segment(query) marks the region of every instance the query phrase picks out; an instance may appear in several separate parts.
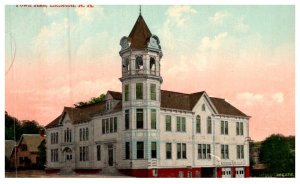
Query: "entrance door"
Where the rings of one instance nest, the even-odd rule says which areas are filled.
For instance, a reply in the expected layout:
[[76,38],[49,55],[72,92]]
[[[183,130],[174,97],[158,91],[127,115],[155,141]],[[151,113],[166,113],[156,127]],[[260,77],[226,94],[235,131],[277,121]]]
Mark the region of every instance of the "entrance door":
[[113,146],[114,145],[110,144],[108,146],[108,162],[109,166],[113,166],[113,161],[114,163],[113,157],[113,153],[114,155],[113,150]]
[[244,178],[244,168],[236,168],[236,178]]
[[222,168],[222,177],[225,178],[231,178],[232,176],[231,172],[231,168]]

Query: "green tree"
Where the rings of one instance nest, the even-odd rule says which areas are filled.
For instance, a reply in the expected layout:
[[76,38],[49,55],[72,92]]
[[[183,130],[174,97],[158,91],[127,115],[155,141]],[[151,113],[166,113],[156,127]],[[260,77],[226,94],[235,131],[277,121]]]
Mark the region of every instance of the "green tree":
[[88,105],[90,105],[103,102],[105,101],[105,94],[101,94],[100,96],[96,97],[92,97],[89,101],[83,102],[79,102],[73,105],[76,107],[82,107]]
[[21,128],[21,122],[16,118],[12,116],[10,116],[5,110],[5,140],[15,140],[15,132],[17,141],[21,136],[22,134],[20,130]]
[[39,153],[38,152],[39,156],[39,160],[37,164],[38,164],[38,168],[43,169],[45,168],[46,158],[46,140],[43,140],[38,147]]
[[295,156],[290,148],[290,146],[287,140],[283,135],[277,134],[273,134],[264,140],[261,145],[260,156],[260,161],[266,165],[267,166],[266,171],[268,173],[272,175],[276,176],[276,174],[287,173],[295,173]]

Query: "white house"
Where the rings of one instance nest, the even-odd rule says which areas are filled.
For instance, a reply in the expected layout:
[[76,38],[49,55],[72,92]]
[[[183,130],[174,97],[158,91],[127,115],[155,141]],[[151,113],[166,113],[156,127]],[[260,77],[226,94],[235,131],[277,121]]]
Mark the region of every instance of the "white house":
[[54,120],[46,126],[47,140],[47,172],[69,171],[82,172],[119,172],[137,177],[250,177],[249,158],[249,117],[223,99],[211,97],[204,91],[188,94],[161,90],[162,78],[160,74],[160,65],[162,54],[159,38],[151,33],[142,16],[140,14],[128,37],[124,36],[120,41],[121,49],[120,54],[122,62],[122,76],[120,80],[122,84],[122,93],[118,92],[108,91],[105,98],[105,102],[81,107],[65,107],[62,113]]

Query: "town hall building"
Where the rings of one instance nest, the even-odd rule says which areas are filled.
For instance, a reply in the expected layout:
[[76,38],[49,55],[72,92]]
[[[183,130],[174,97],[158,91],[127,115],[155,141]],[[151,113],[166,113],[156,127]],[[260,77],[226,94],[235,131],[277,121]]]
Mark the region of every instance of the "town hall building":
[[122,86],[122,92],[107,91],[104,102],[77,107],[65,107],[60,115],[46,126],[47,148],[46,172],[86,173],[117,172],[136,177],[250,177],[249,158],[249,116],[239,110],[224,99],[209,96],[205,91],[196,92],[190,94],[164,90],[160,89],[162,82],[160,63],[163,55],[159,38],[151,33],[141,14],[140,14],[128,37],[124,36],[120,41],[121,49],[119,53],[121,57],[122,75],[120,79]]

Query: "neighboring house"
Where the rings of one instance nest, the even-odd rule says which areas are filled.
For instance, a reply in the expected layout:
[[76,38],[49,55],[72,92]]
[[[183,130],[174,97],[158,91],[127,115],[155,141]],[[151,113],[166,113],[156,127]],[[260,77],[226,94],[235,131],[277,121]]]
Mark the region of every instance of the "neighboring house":
[[261,142],[253,142],[255,143],[251,143],[250,156],[253,162],[253,164],[251,170],[252,168],[252,176],[259,176],[264,173],[264,172],[266,168],[266,166],[262,163],[260,161],[260,156]]
[[15,148],[16,142],[13,140],[5,140],[5,169],[9,169],[10,167],[10,156],[12,153],[14,146]]
[[60,115],[46,126],[47,148],[47,172],[56,172],[71,169],[77,172],[117,171],[137,177],[250,177],[249,158],[249,117],[224,99],[211,97],[204,91],[189,94],[165,90],[161,90],[162,81],[160,65],[162,54],[159,38],[151,33],[142,16],[140,15],[128,37],[123,37],[120,42],[121,49],[119,53],[121,57],[122,73],[120,80],[122,84],[122,93],[111,91],[106,92],[105,102],[81,107],[65,107]]
[[38,147],[40,144],[45,138],[39,134],[23,134],[20,139],[17,145],[13,150],[10,156],[10,159],[12,167],[22,168],[26,169],[27,168],[32,168],[36,167],[38,162],[39,162],[39,152]]

